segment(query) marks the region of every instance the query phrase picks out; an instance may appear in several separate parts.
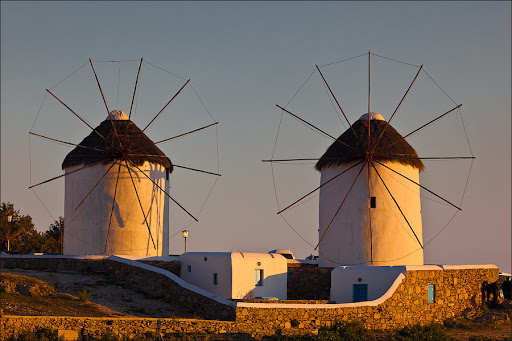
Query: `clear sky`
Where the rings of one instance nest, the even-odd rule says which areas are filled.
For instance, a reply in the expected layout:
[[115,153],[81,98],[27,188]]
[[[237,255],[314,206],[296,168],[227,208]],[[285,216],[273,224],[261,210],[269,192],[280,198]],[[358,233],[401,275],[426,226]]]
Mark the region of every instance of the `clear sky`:
[[[511,6],[510,2],[76,2],[1,2],[1,201],[11,201],[22,213],[31,215],[39,231],[47,229],[53,218],[63,215],[63,180],[55,181],[36,190],[51,216],[28,187],[30,183],[61,174],[60,165],[69,148],[28,136],[46,91],[86,62],[89,57],[96,61],[143,59],[193,81],[193,85],[218,124],[220,177],[196,224],[190,225],[189,251],[243,251],[264,252],[277,248],[291,249],[299,258],[309,255],[313,250],[278,217],[270,165],[260,161],[271,157],[281,113],[274,104],[285,105],[316,66],[369,52],[417,65],[421,65],[456,102],[464,104],[462,113],[475,159],[461,209],[446,229],[425,247],[425,263],[448,264],[497,264],[502,271],[511,272],[511,241]],[[322,68],[352,122],[367,111],[367,60],[363,58]],[[414,77],[416,68],[372,57],[372,109],[387,119]],[[454,106],[422,73],[393,124],[403,135]],[[469,155],[459,115],[451,115],[410,141],[421,156]],[[338,137],[345,129],[336,116],[317,73],[288,107]],[[148,135],[156,140],[212,122],[189,88],[160,121],[148,130]],[[144,64],[136,123],[146,124],[184,81]],[[85,67],[54,89],[69,105],[80,108],[94,126],[106,115],[89,69]],[[206,130],[163,148],[174,162],[216,172],[215,130]],[[276,151],[277,157],[319,157],[331,143],[285,115]],[[429,188],[460,204],[470,163],[461,161],[450,164],[429,162],[421,180]],[[138,62],[96,63],[111,106],[127,111]],[[88,134],[87,128],[47,97],[33,130],[76,143]],[[290,166],[274,166],[280,206],[318,186],[319,176],[309,163]],[[175,171],[172,191],[197,214],[215,179],[208,175]],[[287,214],[292,226],[310,243],[318,242],[317,198]],[[441,230],[453,212],[426,199],[422,203],[424,239],[428,240]],[[171,235],[188,225],[188,220],[173,208]],[[183,238],[179,234],[171,239],[171,254],[183,252]],[[121,85],[119,100],[116,93],[118,80]]]

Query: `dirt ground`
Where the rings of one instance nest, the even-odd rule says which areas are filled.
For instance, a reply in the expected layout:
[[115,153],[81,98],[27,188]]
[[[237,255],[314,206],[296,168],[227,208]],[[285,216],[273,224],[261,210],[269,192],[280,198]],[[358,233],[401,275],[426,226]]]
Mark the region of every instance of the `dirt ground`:
[[140,317],[193,317],[193,314],[182,307],[149,297],[142,292],[135,289],[120,286],[110,283],[105,276],[98,274],[87,274],[71,271],[61,271],[57,272],[49,271],[40,271],[17,269],[2,269],[2,272],[27,276],[34,277],[47,282],[55,287],[59,292],[69,294],[76,296],[79,289],[84,288],[90,291],[91,295],[89,301],[105,307],[110,310],[123,314]]

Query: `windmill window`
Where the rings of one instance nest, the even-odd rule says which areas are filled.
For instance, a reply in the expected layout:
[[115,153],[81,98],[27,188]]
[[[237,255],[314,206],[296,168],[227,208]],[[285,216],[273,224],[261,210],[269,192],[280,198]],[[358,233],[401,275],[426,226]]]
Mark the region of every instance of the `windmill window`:
[[263,286],[263,282],[264,274],[263,269],[255,269],[255,286]]
[[219,274],[215,273],[213,275],[213,283],[214,285],[218,285],[218,275]]
[[372,208],[376,208],[376,197],[371,197],[370,200],[371,198],[370,203],[370,207]]
[[187,265],[187,272],[191,272],[191,265]]

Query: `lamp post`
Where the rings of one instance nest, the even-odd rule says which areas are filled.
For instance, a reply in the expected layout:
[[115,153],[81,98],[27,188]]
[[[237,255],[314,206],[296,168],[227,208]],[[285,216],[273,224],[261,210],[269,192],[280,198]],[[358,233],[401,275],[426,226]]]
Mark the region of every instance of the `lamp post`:
[[187,251],[187,240],[189,233],[189,231],[187,230],[185,230],[181,233],[183,233],[184,240],[184,244],[185,254]]
[[8,215],[6,216],[7,226],[7,251],[10,251],[10,224],[12,221],[12,215]]

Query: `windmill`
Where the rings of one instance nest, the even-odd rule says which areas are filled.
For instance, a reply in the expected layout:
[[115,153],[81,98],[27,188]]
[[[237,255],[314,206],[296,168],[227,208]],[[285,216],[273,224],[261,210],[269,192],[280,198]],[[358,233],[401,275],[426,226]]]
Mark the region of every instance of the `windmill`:
[[[305,126],[333,141],[321,157],[280,159],[273,157],[263,162],[278,163],[315,162],[315,169],[321,173],[320,185],[284,207],[278,206],[278,213],[293,228],[281,214],[304,203],[319,191],[319,240],[312,247],[319,252],[319,265],[326,267],[342,265],[422,265],[424,248],[420,196],[420,191],[428,192],[434,198],[456,210],[455,214],[461,210],[460,205],[442,196],[420,183],[419,174],[425,167],[423,162],[429,160],[474,160],[474,155],[466,156],[419,156],[414,148],[407,141],[408,137],[424,129],[453,112],[458,112],[463,125],[460,105],[455,103],[449,110],[426,122],[409,133],[402,135],[390,124],[402,105],[422,71],[438,86],[421,65],[397,106],[386,121],[382,115],[371,111],[371,56],[389,58],[369,53],[326,65],[339,63],[368,55],[368,91],[367,112],[351,123],[321,69],[318,65],[287,105],[276,107]],[[347,130],[337,137],[286,108],[316,71],[319,75],[328,94],[348,125]],[[282,116],[276,140],[277,145],[282,120]]]
[[[62,163],[64,174],[33,184],[29,188],[33,188],[61,178],[65,178],[65,205],[64,254],[76,255],[115,254],[138,256],[165,256],[169,254],[169,205],[172,201],[176,206],[194,221],[198,221],[196,214],[192,214],[169,190],[169,183],[172,171],[178,169],[212,175],[216,177],[221,175],[217,172],[211,172],[175,163],[157,146],[212,127],[218,124],[211,116],[212,123],[154,142],[145,134],[146,130],[158,120],[186,87],[191,87],[190,79],[184,81],[180,87],[151,120],[141,129],[132,120],[143,60],[140,60],[128,114],[121,110],[110,110],[92,60],[88,61],[107,113],[105,120],[95,127],[52,91],[47,89],[49,94],[72,115],[92,131],[79,142],[70,142],[30,131],[31,135],[50,141],[76,147],[67,154]],[[193,90],[200,102],[204,105],[197,92]]]

